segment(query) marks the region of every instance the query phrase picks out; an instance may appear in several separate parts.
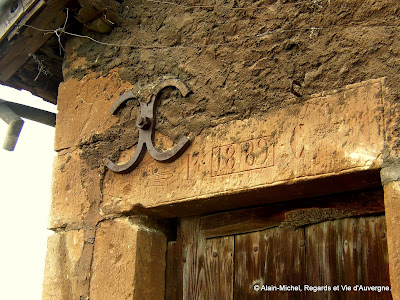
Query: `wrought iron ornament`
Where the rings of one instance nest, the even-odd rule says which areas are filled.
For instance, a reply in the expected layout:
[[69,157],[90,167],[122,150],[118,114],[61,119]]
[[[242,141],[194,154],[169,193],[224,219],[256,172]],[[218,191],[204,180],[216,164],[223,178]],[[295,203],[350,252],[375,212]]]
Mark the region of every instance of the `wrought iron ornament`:
[[[127,173],[133,170],[139,165],[145,154],[147,149],[153,158],[158,161],[167,162],[175,160],[177,158],[187,149],[191,142],[189,138],[185,136],[181,139],[173,149],[161,152],[155,149],[154,140],[156,114],[156,110],[159,100],[159,95],[164,88],[169,87],[175,87],[179,90],[183,97],[185,97],[191,92],[187,86],[177,79],[169,79],[156,86],[153,93],[150,97],[149,103],[144,103],[140,102],[140,116],[136,119],[136,124],[139,129],[139,138],[136,150],[132,158],[127,162],[120,165],[116,164],[109,159],[106,166],[113,171],[119,173]],[[122,95],[112,106],[110,110],[111,114],[115,114],[119,106],[126,101],[133,98],[137,98],[132,91],[129,91]]]

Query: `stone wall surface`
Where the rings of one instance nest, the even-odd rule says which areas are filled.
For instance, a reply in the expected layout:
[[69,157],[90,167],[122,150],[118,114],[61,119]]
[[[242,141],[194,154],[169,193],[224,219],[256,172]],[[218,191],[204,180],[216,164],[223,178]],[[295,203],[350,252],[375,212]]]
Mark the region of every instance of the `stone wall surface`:
[[135,206],[154,207],[200,199],[206,199],[226,194],[255,189],[265,189],[267,194],[270,187],[283,186],[302,181],[310,181],[320,177],[326,177],[365,170],[378,169],[382,166],[382,152],[384,147],[383,98],[382,91],[383,79],[378,79],[348,86],[341,90],[320,94],[301,104],[295,104],[284,110],[268,113],[261,117],[235,121],[212,128],[195,137],[193,143],[187,150],[184,155],[172,163],[159,163],[148,155],[136,169],[129,173],[121,175],[108,170],[105,175],[101,211],[103,215],[131,211]]
[[[156,162],[148,153],[135,170],[126,174],[119,174],[105,168],[106,160],[115,147],[120,157],[114,160],[122,163],[133,155],[135,147],[123,150],[128,143],[137,144],[137,131],[120,125],[111,125],[106,131],[116,132],[118,126],[122,127],[124,133],[123,144],[111,139],[105,144],[98,142],[96,133],[92,143],[86,142],[80,146],[62,151],[56,159],[54,168],[53,199],[50,214],[50,228],[81,228],[94,202],[88,194],[90,175],[99,182],[99,207],[93,207],[100,218],[126,213],[138,207],[150,208],[165,207],[168,211],[168,205],[200,199],[207,199],[243,191],[268,189],[291,184],[366,170],[377,170],[382,166],[384,147],[384,98],[385,92],[384,79],[377,79],[351,85],[340,89],[317,94],[305,102],[292,105],[284,110],[268,112],[263,116],[234,121],[206,130],[194,137],[191,145],[182,156],[171,163]],[[138,108],[129,106],[121,109],[120,114],[134,122]],[[173,142],[164,137],[155,140],[155,144],[173,147]],[[272,196],[264,198],[265,202],[281,201]],[[300,189],[294,197],[306,197]],[[110,114],[109,119],[118,118]]]
[[79,263],[82,257],[84,245],[83,231],[79,230],[80,231],[72,231],[54,234],[48,238],[48,244],[45,268],[45,274],[43,288],[43,294],[42,299],[50,300],[51,299],[79,299],[80,291],[79,281],[80,277]]
[[399,216],[400,208],[400,181],[389,182],[384,188],[385,196],[385,211],[387,227],[388,242],[389,264],[389,269],[391,281],[391,287],[393,299],[400,299],[400,281],[395,279],[400,278],[400,214]]
[[[349,0],[327,1],[227,1],[218,4],[210,0],[192,1],[179,0],[172,3],[157,1],[125,1],[120,24],[109,34],[86,33],[104,44],[98,44],[87,39],[73,38],[68,41],[64,70],[64,76],[66,83],[73,79],[86,81],[92,76],[100,78],[113,75],[125,87],[130,84],[142,95],[141,100],[147,99],[147,89],[164,78],[179,78],[191,87],[193,94],[188,98],[183,98],[169,90],[163,96],[157,125],[159,132],[175,141],[183,134],[193,133],[197,135],[203,130],[232,120],[243,119],[256,115],[261,116],[271,110],[279,110],[294,103],[300,103],[317,93],[341,88],[347,85],[375,78],[386,77],[388,108],[387,112],[388,138],[393,140],[390,149],[395,156],[398,146],[398,102],[400,74],[398,74],[400,41],[397,29],[400,7],[399,2],[394,0],[364,1]],[[302,97],[297,97],[290,93],[291,80],[297,80],[302,86],[296,88]],[[102,88],[93,87],[87,86],[93,91],[85,101],[92,102],[96,94],[101,93]],[[82,102],[76,112],[84,114],[88,105]],[[99,142],[106,143],[109,135],[99,136]],[[97,120],[106,120],[101,115]],[[77,85],[75,94],[81,89]],[[93,118],[88,122],[99,122]],[[115,122],[111,118],[105,122]],[[115,140],[122,139],[120,134]]]
[[90,204],[90,200],[86,197],[82,183],[81,165],[78,150],[67,154],[57,156],[54,161],[54,179],[52,185],[52,200],[49,217],[49,228],[80,228],[88,212]]
[[60,84],[58,98],[58,108],[57,123],[55,139],[55,150],[60,150],[70,148],[79,144],[82,140],[87,139],[97,133],[103,132],[114,124],[116,120],[109,117],[109,110],[112,104],[126,89],[133,86],[129,83],[121,80],[117,72],[110,72],[107,76],[98,78],[92,73],[79,80],[70,80]]
[[165,285],[165,259],[167,243],[165,234],[159,228],[152,226],[150,222],[145,222],[132,218],[121,218],[102,222],[97,227],[95,241],[85,238],[85,229],[56,233],[49,237],[43,288],[43,299],[117,299],[164,299]]
[[[80,33],[98,41],[71,36],[65,47],[64,81],[59,88],[55,149],[59,152],[54,164],[53,196],[49,226],[57,232],[49,238],[43,299],[161,299],[163,295],[166,237],[160,228],[132,221],[132,216],[139,214],[173,217],[248,206],[304,197],[327,193],[376,186],[378,170],[399,155],[400,35],[397,29],[400,16],[400,3],[394,0],[282,1],[227,1],[219,3],[210,0],[165,2],[128,0],[123,2],[119,23],[110,34],[100,34],[83,29]],[[134,121],[139,113],[139,101],[147,102],[156,84],[177,77],[193,91],[186,98],[170,86],[161,92],[157,114],[155,143],[162,151],[170,148],[183,136],[190,136],[192,144],[181,157],[170,163],[159,163],[147,154],[136,169],[126,174],[116,174],[105,167],[107,159],[121,163],[133,156],[138,140],[138,130]],[[121,95],[132,89],[135,98],[128,101],[112,116],[109,109]],[[396,233],[388,227],[390,252],[396,263]],[[398,209],[394,202],[388,202],[390,222],[395,222]],[[257,203],[239,196],[247,192],[261,193]],[[293,79],[297,82],[292,93],[290,87]],[[397,279],[396,268],[390,270]]]
[[93,262],[90,290],[91,299],[164,299],[165,283],[165,273],[166,237],[159,231],[143,226],[138,225],[126,218],[102,222],[98,228],[97,232]]

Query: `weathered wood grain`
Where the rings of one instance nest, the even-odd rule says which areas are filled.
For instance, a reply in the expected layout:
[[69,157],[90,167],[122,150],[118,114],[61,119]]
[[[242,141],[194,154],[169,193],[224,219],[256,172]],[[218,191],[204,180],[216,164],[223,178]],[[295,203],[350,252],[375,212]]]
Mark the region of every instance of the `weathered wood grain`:
[[26,61],[24,65],[6,82],[7,85],[11,85],[15,88],[27,90],[38,96],[42,97],[46,101],[56,104],[57,100],[58,86],[60,81],[62,81],[62,66],[63,58],[55,55],[54,50],[58,55],[59,47],[58,39],[53,35],[35,54],[37,59],[41,61],[47,73],[47,75],[42,72],[39,75],[38,64],[32,57]]
[[[32,28],[26,28],[15,41],[9,43],[5,49],[1,49],[0,70],[0,81],[5,82],[30,58],[33,52],[34,54],[52,35]],[[34,19],[30,25],[37,28],[49,30],[53,30],[58,28],[63,25],[66,17],[65,13],[61,12],[61,9],[71,0],[54,0],[48,2],[48,4],[39,15]]]
[[178,253],[176,243],[175,241],[171,241],[173,242],[168,242],[167,248],[166,271],[166,280],[165,299],[177,299],[178,277],[178,258],[179,260]]
[[[385,216],[378,217],[358,218],[350,218],[339,220],[326,222],[306,227],[306,260],[307,264],[305,269],[307,276],[306,281],[311,285],[319,286],[326,285],[333,286],[339,284],[353,287],[355,285],[389,285],[387,245],[386,239]],[[367,292],[343,291],[341,286],[339,292],[320,292],[316,293],[310,292],[306,294],[308,299],[391,299],[390,293],[386,292]]]
[[[207,239],[201,228],[204,217],[191,217],[181,219],[178,240],[181,244],[183,264],[179,279],[182,283],[182,297],[177,299],[377,299],[392,299],[390,292],[377,292],[353,291],[355,285],[372,286],[389,286],[388,260],[386,234],[385,215],[354,218],[347,218],[299,227],[277,227],[255,232]],[[367,204],[367,209],[380,207],[380,190],[358,194],[363,197],[362,201],[355,201],[356,196],[336,198],[336,205],[350,207],[354,209],[362,204]],[[286,286],[290,285],[297,286],[302,291],[254,291],[254,285]],[[339,285],[339,291],[306,291],[305,285],[333,287]],[[247,210],[242,214],[227,212],[227,217],[243,216]],[[349,286],[351,291],[344,291],[345,286]],[[225,222],[220,220],[221,225]]]
[[183,263],[183,299],[205,299],[204,293],[206,289],[205,266],[205,249],[204,240],[200,237],[199,228],[200,219],[198,216],[193,218],[186,218],[181,220],[181,233],[183,244],[182,257]]
[[255,231],[278,226],[283,222],[284,216],[282,212],[282,205],[276,205],[271,207],[262,207],[249,209],[239,210],[228,212],[215,214],[207,216],[201,218],[201,226],[200,226],[202,234],[207,238],[230,235],[240,233]]
[[[24,15],[35,5],[38,0],[22,0],[18,1],[18,5],[15,10],[16,11],[11,12],[11,7],[4,6],[7,8],[2,11],[2,15],[0,19],[0,42],[4,39],[7,34]],[[3,18],[6,17],[6,19]]]
[[288,226],[297,227],[320,222],[348,217],[374,214],[384,212],[383,190],[379,189],[366,192],[358,192],[348,193],[327,197],[298,201],[294,201],[267,206],[226,212],[214,214],[202,217],[200,227],[202,235],[208,238],[255,231],[280,226]]
[[15,26],[12,26],[12,28],[7,34],[7,40],[11,40],[21,29],[26,23],[30,21],[32,17],[38,13],[46,4],[46,0],[42,0],[38,1],[36,0],[34,5],[31,9],[27,10],[26,9],[26,13],[24,13],[22,17]]
[[302,296],[301,292],[270,292],[254,291],[254,284],[263,285],[297,285],[304,281],[305,274],[303,268],[305,264],[304,229],[294,230],[290,228],[273,228],[267,230],[235,236],[235,276],[234,291],[235,299],[298,299]]
[[233,299],[233,266],[234,236],[206,240],[200,233],[199,226],[200,220],[199,216],[194,218],[186,218],[181,220],[181,235],[183,243],[182,255],[183,267],[182,277],[183,285],[183,299],[211,299]]
[[[182,225],[182,220],[179,220],[177,224],[177,233],[176,248],[175,248],[177,255],[177,283],[176,296],[176,300],[183,300],[183,276],[184,260],[185,258],[186,261],[186,257],[184,258],[183,253],[183,246]],[[167,283],[169,280],[169,278],[166,278]]]
[[206,282],[206,289],[208,293],[206,299],[219,300],[228,300],[233,299],[234,289],[233,291],[234,269],[234,236],[229,236],[227,237],[217,238],[206,240],[206,262],[205,266]]

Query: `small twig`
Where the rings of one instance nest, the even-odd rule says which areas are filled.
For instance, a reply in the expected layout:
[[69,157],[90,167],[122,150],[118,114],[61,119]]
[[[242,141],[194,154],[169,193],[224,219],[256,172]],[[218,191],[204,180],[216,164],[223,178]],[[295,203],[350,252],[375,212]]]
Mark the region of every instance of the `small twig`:
[[40,75],[42,73],[47,76],[51,76],[52,75],[50,71],[46,70],[46,68],[43,63],[43,61],[39,59],[36,55],[31,52],[30,51],[29,56],[31,56],[33,60],[37,63],[38,67],[38,73],[34,80],[36,82]]
[[65,32],[63,28],[58,28],[58,29],[54,31],[54,32],[58,39],[59,45],[60,57],[62,54],[62,49],[65,53],[65,50],[61,42],[61,37],[62,33],[64,33]]
[[[108,25],[112,24],[110,25],[114,26],[115,24],[115,23],[108,19],[106,14],[104,10],[103,14],[104,20],[107,22],[104,22]],[[107,24],[108,21],[110,24]]]
[[[39,77],[41,73],[45,74],[46,76],[50,76],[52,75],[50,71],[46,70],[46,69],[43,63],[30,49],[24,38],[21,36],[20,35],[19,30],[17,30],[16,34],[20,36],[28,52],[28,56],[32,57],[33,60],[37,63],[38,67],[38,73],[35,78],[34,81],[36,81]],[[47,87],[47,82],[46,85]]]
[[69,15],[69,10],[70,9],[66,8],[66,17],[63,28],[64,30],[65,28],[66,27]]
[[59,45],[60,56],[62,55],[62,51],[66,52],[61,42],[61,36],[65,31],[65,30],[67,23],[69,15],[69,10],[70,9],[66,8],[66,18],[64,24],[62,28],[57,28],[54,32],[58,39]]

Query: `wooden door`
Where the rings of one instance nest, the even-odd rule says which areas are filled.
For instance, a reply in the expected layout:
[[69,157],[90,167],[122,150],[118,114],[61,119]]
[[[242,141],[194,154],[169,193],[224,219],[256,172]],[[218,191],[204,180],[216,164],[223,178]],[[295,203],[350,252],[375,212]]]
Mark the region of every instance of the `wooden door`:
[[[169,244],[167,270],[167,299],[325,299],[392,299],[390,292],[384,290],[389,284],[385,217],[382,213],[383,205],[383,196],[380,190],[331,198],[326,201],[304,202],[306,208],[292,207],[286,204],[216,214],[209,216],[184,218],[180,220],[178,240]],[[296,224],[301,226],[294,226],[288,214],[295,212],[298,219],[304,218],[308,220]],[[315,219],[310,217],[309,208],[319,217]],[[267,229],[259,230],[266,225]],[[332,219],[339,215],[340,219]]]

